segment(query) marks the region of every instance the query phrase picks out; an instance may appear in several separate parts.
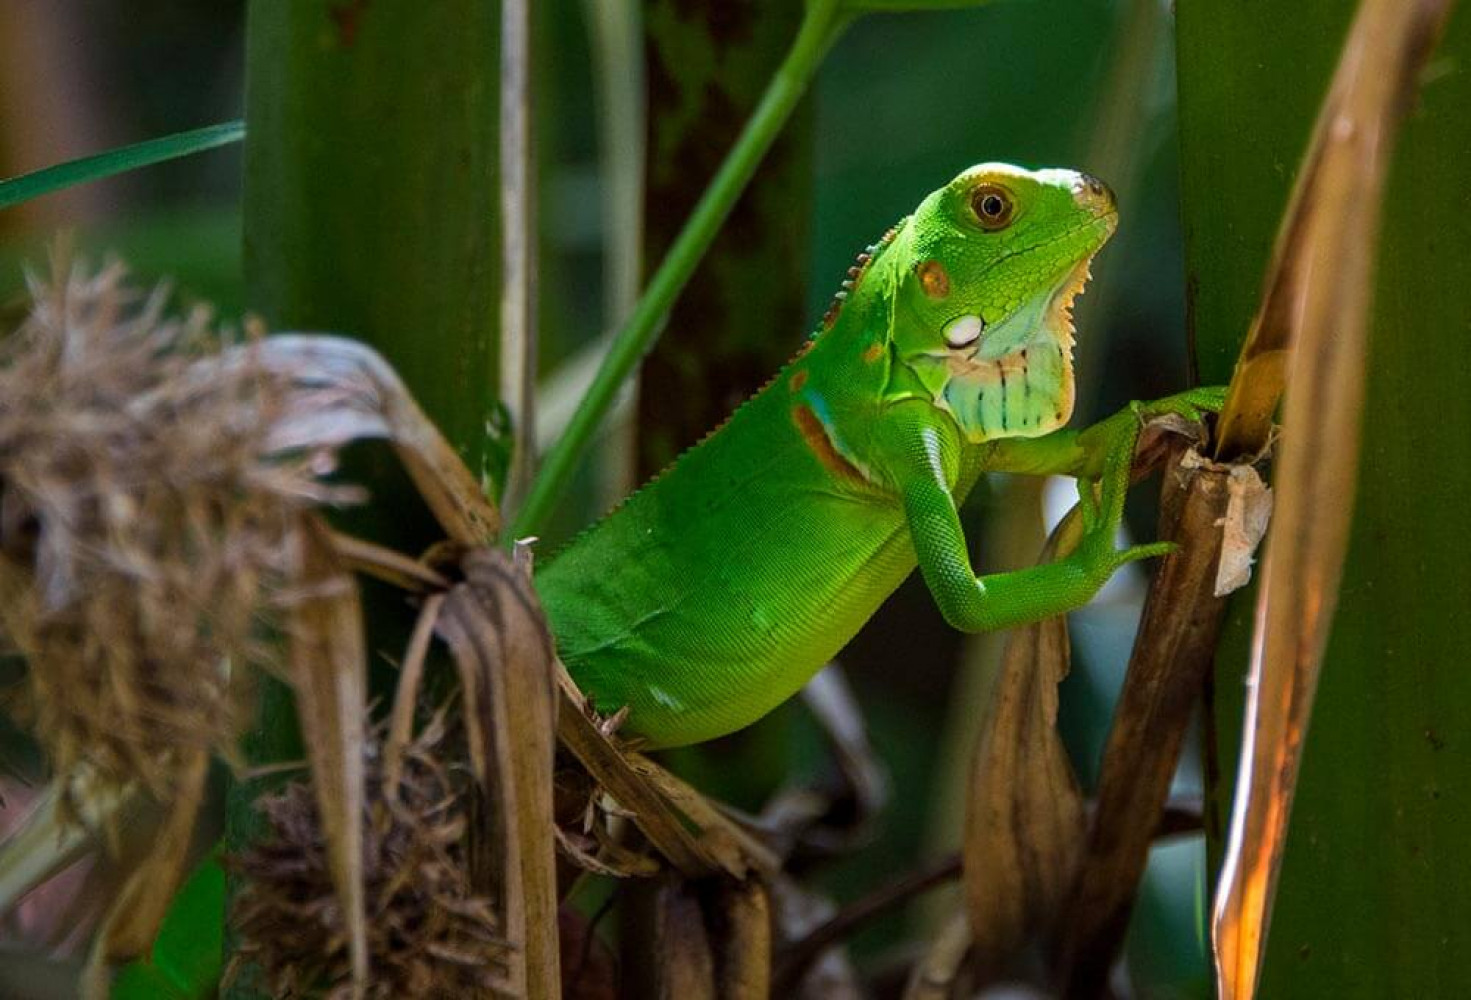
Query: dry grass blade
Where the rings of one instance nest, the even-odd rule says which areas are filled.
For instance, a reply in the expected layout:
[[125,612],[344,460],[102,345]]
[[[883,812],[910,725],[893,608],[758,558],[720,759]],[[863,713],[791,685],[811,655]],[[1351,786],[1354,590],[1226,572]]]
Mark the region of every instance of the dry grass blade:
[[1163,559],[1148,593],[1136,641],[1103,756],[1097,804],[1071,896],[1059,970],[1067,997],[1102,995],[1127,924],[1132,904],[1167,797],[1191,715],[1214,657],[1225,601],[1215,594],[1225,517],[1232,493],[1230,469],[1193,461],[1172,463],[1162,483],[1160,537],[1177,542],[1180,548]]
[[365,809],[364,741],[367,716],[366,667],[361,615],[356,586],[338,565],[327,526],[313,517],[302,535],[298,584],[303,593],[290,609],[288,625],[289,668],[333,885],[346,917],[354,997],[365,996],[369,970],[364,889],[362,819]]
[[1364,0],[1354,21],[1282,227],[1262,306],[1234,380],[1221,451],[1250,447],[1275,405],[1274,385],[1281,385],[1284,350],[1295,356],[1285,404],[1283,446],[1277,469],[1277,505],[1259,598],[1245,733],[1227,853],[1213,915],[1218,987],[1222,1000],[1247,1000],[1255,995],[1271,906],[1306,729],[1338,589],[1354,495],[1364,374],[1364,348],[1383,185],[1397,126],[1412,96],[1415,81],[1449,13],[1449,0]]
[[339,532],[333,532],[334,549],[345,568],[412,593],[444,591],[448,589],[450,581],[425,563],[386,547]]
[[211,757],[205,750],[195,750],[181,766],[176,795],[146,859],[133,871],[120,894],[113,900],[93,946],[86,981],[86,993],[97,1000],[104,1000],[109,994],[108,967],[120,961],[146,955],[191,861],[190,846],[204,792]]
[[596,781],[619,803],[656,849],[687,878],[699,878],[721,872],[740,880],[754,867],[775,870],[777,862],[698,793],[642,756],[621,749],[601,730],[585,700],[560,662],[556,668],[561,692],[557,726],[557,736]]
[[556,709],[551,638],[533,594],[529,577],[499,551],[480,549],[469,552],[462,563],[466,578],[447,595],[437,627],[452,649],[460,674],[471,763],[483,807],[489,810],[488,829],[473,833],[486,838],[474,851],[487,890],[502,912],[506,936],[519,953],[512,961],[512,981],[527,996],[555,998],[560,988],[554,821],[552,783]]
[[[1057,731],[1058,685],[1069,671],[1070,659],[1066,618],[1058,616],[1011,632],[988,699],[972,765],[962,850],[965,888],[978,968],[985,979],[996,976],[1033,931],[1051,929],[1073,874],[1085,822],[1084,801]],[[1076,543],[1077,518],[1067,520],[1044,551],[1043,559]]]
[[396,790],[399,786],[405,751],[412,739],[414,718],[430,644],[433,638],[434,629],[444,598],[444,594],[436,593],[426,598],[417,620],[401,665],[398,685],[390,719],[389,730],[383,749],[385,793],[390,801],[396,801]]

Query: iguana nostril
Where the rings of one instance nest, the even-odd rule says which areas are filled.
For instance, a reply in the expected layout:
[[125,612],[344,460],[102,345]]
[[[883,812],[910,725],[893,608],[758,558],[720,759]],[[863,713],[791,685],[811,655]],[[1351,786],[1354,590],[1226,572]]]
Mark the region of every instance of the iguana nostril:
[[1080,174],[1073,186],[1073,195],[1079,205],[1101,214],[1115,210],[1115,198],[1110,188],[1100,180],[1088,174]]

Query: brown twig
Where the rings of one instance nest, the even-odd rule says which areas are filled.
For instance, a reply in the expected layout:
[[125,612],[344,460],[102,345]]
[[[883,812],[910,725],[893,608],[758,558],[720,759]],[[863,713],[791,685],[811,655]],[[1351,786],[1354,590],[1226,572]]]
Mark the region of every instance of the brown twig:
[[782,951],[772,978],[774,995],[782,996],[791,994],[811,964],[829,948],[846,938],[860,925],[935,887],[957,878],[961,870],[960,853],[953,852],[938,861],[878,888],[843,909],[802,938]]
[[1059,977],[1065,996],[1100,996],[1123,934],[1156,825],[1147,818],[1161,815],[1192,712],[1213,657],[1225,600],[1214,592],[1222,542],[1221,528],[1229,499],[1228,472],[1220,467],[1185,468],[1176,463],[1164,476],[1160,537],[1178,542],[1181,548],[1164,559],[1147,597],[1139,632],[1104,753],[1097,808],[1090,822],[1088,844],[1077,873],[1060,950]]

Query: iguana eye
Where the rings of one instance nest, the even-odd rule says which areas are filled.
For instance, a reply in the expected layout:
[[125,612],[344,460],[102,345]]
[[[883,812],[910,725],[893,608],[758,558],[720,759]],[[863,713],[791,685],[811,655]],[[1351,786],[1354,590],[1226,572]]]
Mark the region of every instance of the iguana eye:
[[1010,223],[1013,213],[1013,202],[1010,193],[998,185],[992,184],[981,184],[972,192],[970,200],[971,208],[982,228],[993,231],[1003,229]]

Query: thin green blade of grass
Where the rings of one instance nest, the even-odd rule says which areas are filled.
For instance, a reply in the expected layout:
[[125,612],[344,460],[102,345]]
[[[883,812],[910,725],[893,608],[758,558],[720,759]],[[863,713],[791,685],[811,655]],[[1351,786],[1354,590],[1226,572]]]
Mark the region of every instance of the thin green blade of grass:
[[613,339],[610,349],[561,439],[550,449],[505,540],[507,544],[538,532],[560,499],[578,464],[629,375],[650,348],[674,299],[680,294],[765,155],[801,99],[824,56],[850,19],[837,0],[808,0],[799,33],[757,107],[651,279],[631,315]]
[[245,122],[235,120],[141,142],[58,164],[0,181],[0,211],[44,195],[242,141],[245,135]]

